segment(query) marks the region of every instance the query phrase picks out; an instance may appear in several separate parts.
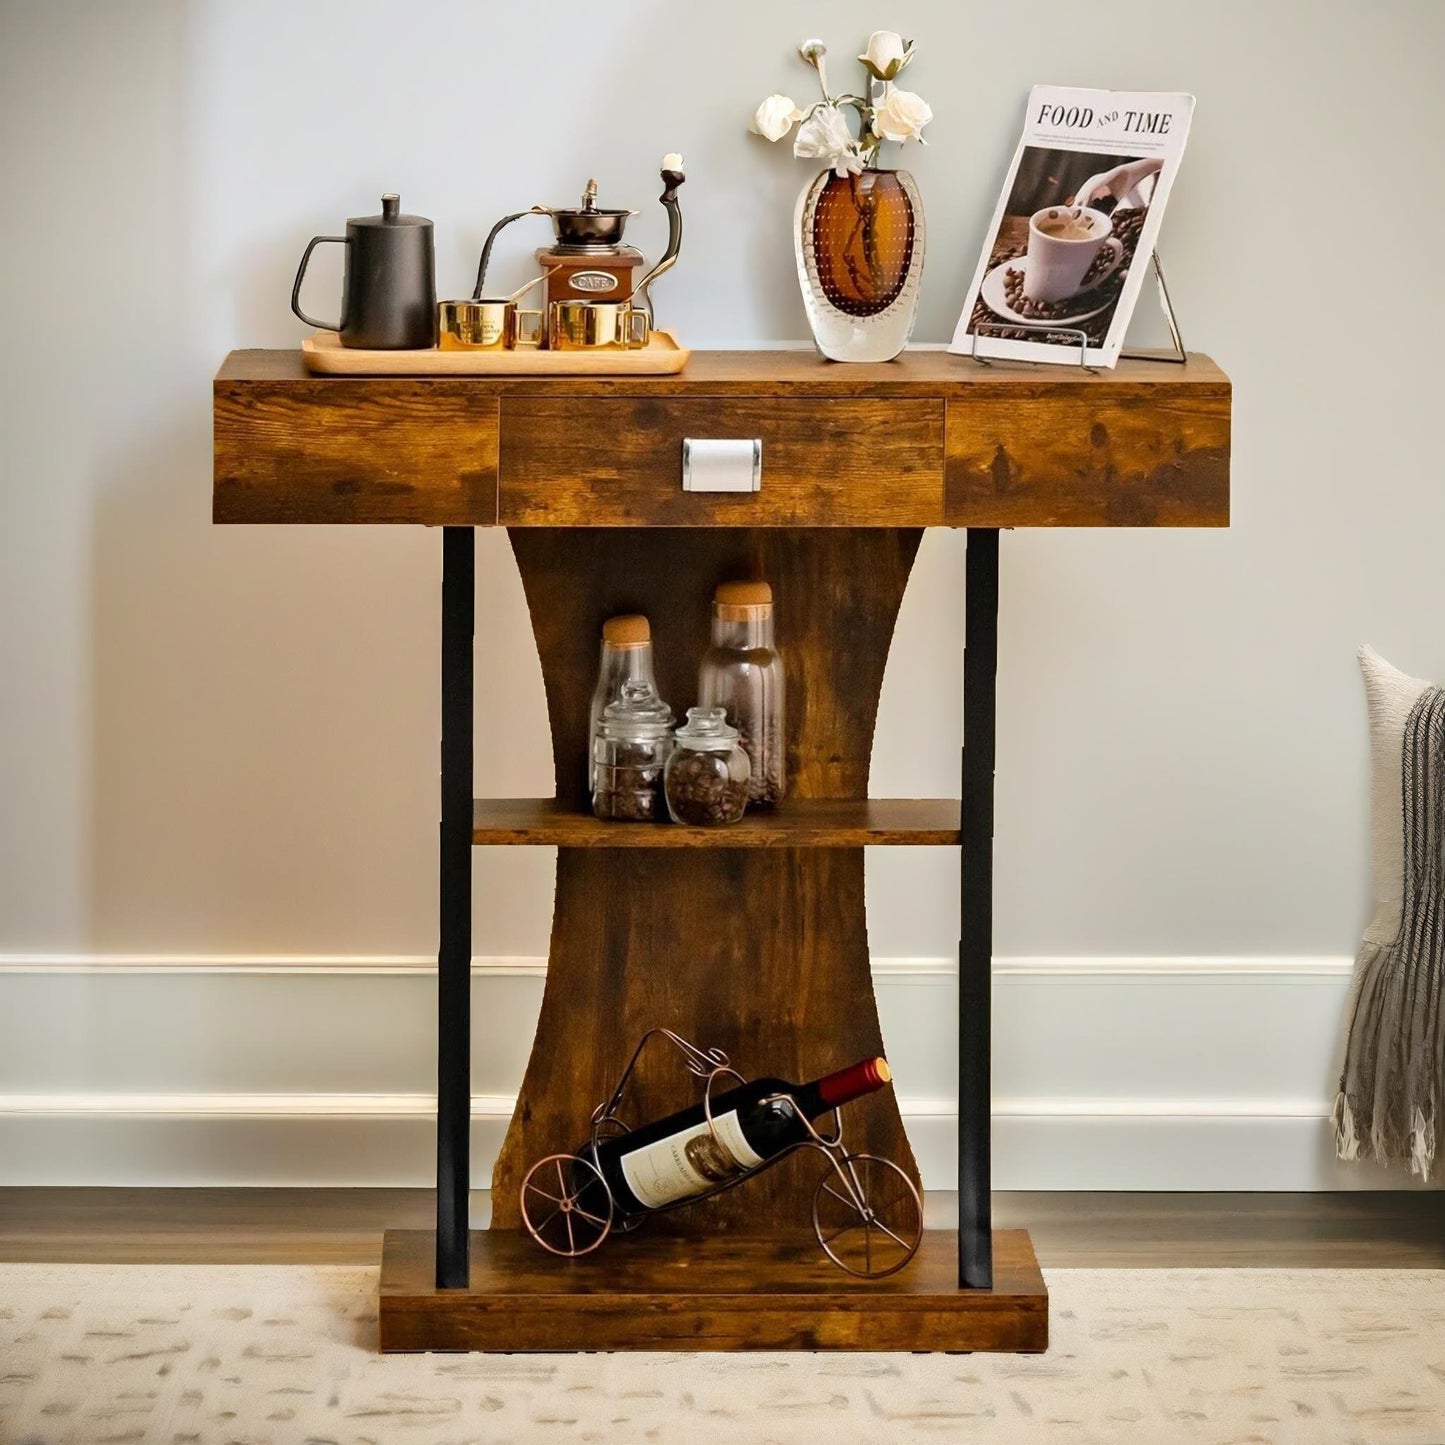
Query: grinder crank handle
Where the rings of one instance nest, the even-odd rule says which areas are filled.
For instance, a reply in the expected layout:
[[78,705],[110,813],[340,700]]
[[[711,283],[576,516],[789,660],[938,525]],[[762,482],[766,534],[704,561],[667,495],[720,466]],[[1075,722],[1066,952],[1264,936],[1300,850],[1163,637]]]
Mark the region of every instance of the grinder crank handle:
[[[683,223],[676,190],[686,181],[680,158],[671,155],[665,158],[661,176],[665,188],[659,199],[667,211],[669,220],[669,238],[664,254],[657,263],[634,288],[629,299],[634,306],[645,306],[650,327],[655,324],[652,302],[648,288],[661,275],[675,264],[681,246]],[[668,161],[676,161],[675,168],[669,167]]]

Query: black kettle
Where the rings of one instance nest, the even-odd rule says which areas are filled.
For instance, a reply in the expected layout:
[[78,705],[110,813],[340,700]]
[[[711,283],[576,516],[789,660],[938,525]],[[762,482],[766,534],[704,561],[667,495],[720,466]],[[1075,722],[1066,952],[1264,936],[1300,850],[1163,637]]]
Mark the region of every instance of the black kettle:
[[[297,272],[290,304],[295,315],[310,327],[337,332],[344,347],[382,350],[423,349],[437,345],[437,311],[434,274],[434,226],[430,219],[401,213],[398,194],[383,195],[381,215],[348,219],[346,236],[315,236],[306,247]],[[326,241],[347,246],[340,323],[330,323],[309,318],[300,308],[300,293],[308,262],[315,247]]]

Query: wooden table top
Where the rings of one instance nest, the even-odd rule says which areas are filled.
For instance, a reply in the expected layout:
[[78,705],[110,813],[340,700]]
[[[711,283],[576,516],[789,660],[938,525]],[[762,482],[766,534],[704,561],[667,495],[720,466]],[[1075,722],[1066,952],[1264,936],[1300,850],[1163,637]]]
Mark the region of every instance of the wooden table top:
[[694,351],[684,372],[669,376],[489,376],[401,377],[315,376],[306,370],[300,349],[239,349],[228,354],[215,378],[218,387],[239,383],[311,382],[329,387],[386,384],[407,387],[462,387],[476,391],[560,394],[716,392],[734,394],[774,394],[782,387],[794,394],[841,396],[944,393],[955,389],[1048,392],[1078,388],[1154,395],[1163,390],[1209,390],[1228,396],[1230,382],[1221,368],[1207,355],[1192,352],[1184,364],[1162,360],[1121,359],[1114,369],[1089,372],[1076,365],[1040,365],[1002,361],[985,364],[940,350],[910,350],[888,363],[841,364],[829,361],[810,349]]
[[[1231,386],[1217,364],[1201,354],[1181,363],[1125,359],[1113,370],[1088,372],[1074,365],[986,364],[940,351],[909,351],[890,364],[837,364],[806,350],[695,352],[684,373],[662,376],[318,376],[307,372],[296,349],[232,352],[214,380],[214,519],[218,522],[400,524],[529,527],[1215,527],[1228,525]],[[681,455],[685,438],[753,440],[761,449],[761,487],[755,494],[684,492]]]

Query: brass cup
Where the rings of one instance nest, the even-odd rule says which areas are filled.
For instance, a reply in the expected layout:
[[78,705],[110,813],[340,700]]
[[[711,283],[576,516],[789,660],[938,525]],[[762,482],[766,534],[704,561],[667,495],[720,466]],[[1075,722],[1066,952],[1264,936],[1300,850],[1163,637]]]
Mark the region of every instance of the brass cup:
[[438,305],[440,350],[505,350],[539,346],[542,340],[543,316],[542,311],[522,309],[514,299],[485,299],[446,300]]
[[548,307],[546,343],[549,349],[564,350],[600,349],[635,349],[647,346],[650,338],[650,326],[646,311],[627,302],[603,302],[568,299],[551,302]]

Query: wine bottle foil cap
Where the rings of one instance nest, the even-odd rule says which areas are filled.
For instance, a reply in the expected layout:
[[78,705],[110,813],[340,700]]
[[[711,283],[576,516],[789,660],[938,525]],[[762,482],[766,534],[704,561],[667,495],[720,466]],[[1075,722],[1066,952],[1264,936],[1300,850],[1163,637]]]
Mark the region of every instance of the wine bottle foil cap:
[[607,619],[603,624],[602,635],[605,642],[614,647],[624,648],[641,646],[650,643],[650,625],[648,619],[641,615],[620,615]]
[[884,1057],[877,1056],[861,1061],[820,1080],[820,1093],[826,1105],[838,1105],[885,1087],[891,1082],[891,1071]]

